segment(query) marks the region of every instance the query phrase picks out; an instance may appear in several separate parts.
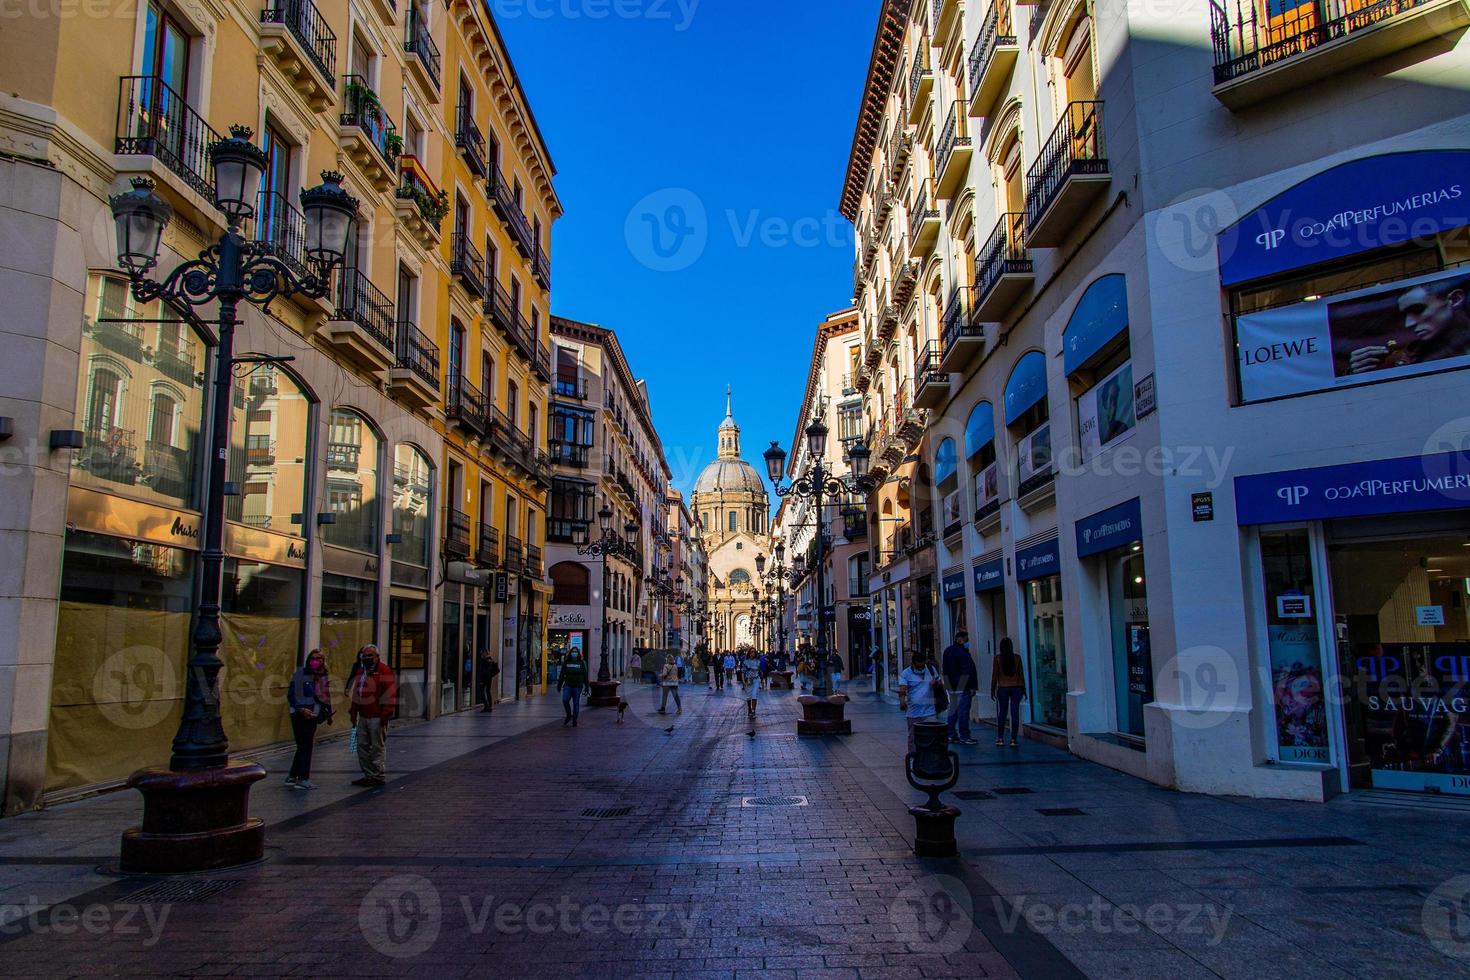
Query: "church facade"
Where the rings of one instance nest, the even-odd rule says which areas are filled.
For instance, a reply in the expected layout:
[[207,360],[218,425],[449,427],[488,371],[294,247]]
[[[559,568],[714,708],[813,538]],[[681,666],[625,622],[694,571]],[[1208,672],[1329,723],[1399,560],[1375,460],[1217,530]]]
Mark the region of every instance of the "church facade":
[[700,523],[708,564],[706,601],[710,619],[708,638],[712,652],[723,653],[746,645],[759,646],[755,615],[761,596],[755,557],[768,553],[769,519],[769,496],[758,471],[741,457],[740,428],[734,419],[730,398],[727,391],[727,413],[718,430],[718,456],[700,474],[691,497],[691,507]]

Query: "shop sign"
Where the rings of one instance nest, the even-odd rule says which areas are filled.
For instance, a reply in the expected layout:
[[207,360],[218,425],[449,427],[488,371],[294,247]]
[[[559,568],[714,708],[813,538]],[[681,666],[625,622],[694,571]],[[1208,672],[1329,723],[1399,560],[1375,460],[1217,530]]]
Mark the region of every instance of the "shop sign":
[[1243,401],[1253,402],[1470,366],[1470,273],[1459,270],[1428,275],[1235,317],[1240,394]]
[[507,573],[503,572],[496,572],[494,578],[494,601],[497,603],[506,603],[509,598],[509,577]]
[[1247,525],[1470,507],[1470,452],[1452,452],[1433,455],[1380,460],[1238,477],[1234,480],[1238,524]]
[[324,570],[331,573],[355,578],[377,580],[379,571],[379,561],[377,557],[346,549],[324,545],[322,549]]
[[1077,521],[1075,526],[1077,541],[1077,552],[1079,558],[1097,554],[1141,540],[1142,532],[1140,504],[1138,498],[1128,501]]
[[1429,150],[1386,154],[1350,161],[1318,174],[1288,189],[1221,232],[1217,240],[1222,284],[1231,285],[1424,237],[1470,224],[1470,202],[1463,176],[1470,171],[1470,150]]
[[550,609],[550,616],[549,625],[553,627],[570,628],[585,628],[587,624],[587,616],[584,610],[580,608],[567,608],[553,605]]
[[1420,643],[1408,644],[1361,645],[1355,650],[1356,682],[1352,690],[1362,699],[1364,742],[1375,786],[1470,794],[1470,737],[1461,720],[1470,714],[1470,643]]
[[943,599],[948,600],[962,599],[965,594],[965,586],[964,575],[962,570],[944,575],[941,581]]
[[1197,523],[1202,522],[1212,522],[1214,518],[1214,504],[1212,492],[1199,492],[1191,495],[1191,506],[1193,521]]
[[973,566],[973,577],[975,593],[981,593],[1004,588],[1004,557],[995,558]]
[[1416,622],[1418,626],[1429,627],[1443,627],[1446,623],[1444,606],[1422,606],[1416,607]]
[[1137,424],[1131,361],[1116,369],[1078,398],[1079,428],[1083,460],[1087,459],[1127,438],[1134,430]]
[[304,568],[306,563],[306,539],[227,521],[225,528],[225,551],[230,556],[273,564],[299,568]]
[[1060,573],[1059,542],[1057,538],[1052,538],[1047,541],[1017,551],[1015,555],[1016,563],[1016,578],[1018,582],[1031,580]]
[[1156,394],[1155,375],[1151,373],[1134,383],[1134,390],[1135,417],[1140,420],[1152,414],[1156,409]]
[[1276,597],[1276,608],[1277,618],[1286,619],[1313,619],[1311,596],[1305,594],[1295,593],[1286,593]]
[[137,541],[141,541],[193,550],[200,549],[201,517],[196,513],[175,510],[75,486],[68,490],[68,526],[74,529]]

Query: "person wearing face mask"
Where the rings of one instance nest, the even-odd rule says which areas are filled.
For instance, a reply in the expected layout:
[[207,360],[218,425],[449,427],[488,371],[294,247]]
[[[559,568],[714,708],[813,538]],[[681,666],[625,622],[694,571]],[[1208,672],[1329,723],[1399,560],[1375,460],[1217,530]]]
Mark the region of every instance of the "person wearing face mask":
[[363,777],[352,782],[358,786],[382,786],[386,781],[386,736],[397,705],[396,679],[391,669],[380,661],[378,647],[368,644],[361,652],[361,666],[350,683],[349,716],[356,729],[358,745],[358,761],[363,773]]
[[316,788],[309,778],[316,730],[321,724],[331,724],[333,714],[330,679],[323,654],[319,649],[313,649],[308,655],[305,663],[295,672],[288,686],[287,696],[292,728],[296,749],[285,785],[293,789],[308,790]]

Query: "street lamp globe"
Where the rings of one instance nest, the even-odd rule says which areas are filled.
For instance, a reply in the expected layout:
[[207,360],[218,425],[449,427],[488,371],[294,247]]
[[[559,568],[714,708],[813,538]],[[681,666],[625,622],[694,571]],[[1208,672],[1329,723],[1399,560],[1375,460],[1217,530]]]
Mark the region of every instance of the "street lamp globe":
[[785,555],[785,547],[784,542],[778,542],[775,546],[775,557],[778,564],[783,563]]
[[864,443],[856,442],[848,449],[848,459],[851,475],[856,480],[865,480],[868,473],[871,453]]
[[763,576],[766,563],[766,559],[764,555],[758,554],[754,560],[757,570],[758,576]]
[[605,504],[598,512],[599,525],[601,530],[605,535],[610,529],[613,512],[609,506]]
[[773,484],[778,484],[784,471],[787,454],[779,445],[777,441],[772,441],[770,447],[762,454],[767,466],[768,476]]
[[627,537],[632,538],[637,532],[639,528],[638,524],[631,519],[625,523],[624,530]]
[[326,268],[330,268],[345,260],[351,228],[357,216],[359,202],[342,187],[342,175],[334,171],[322,171],[322,184],[301,191],[300,198],[303,210],[306,229],[306,257]]
[[109,198],[109,204],[115,220],[118,263],[135,276],[142,276],[157,263],[163,231],[172,218],[172,208],[153,192],[154,181],[146,177],[136,177],[131,180],[132,190]]
[[819,460],[824,459],[829,429],[821,419],[817,418],[804,430],[808,440],[808,448],[813,458]]
[[232,229],[254,215],[267,158],[264,152],[251,141],[253,129],[240,125],[230,126],[230,136],[211,144],[209,153],[215,176],[214,203],[226,216]]

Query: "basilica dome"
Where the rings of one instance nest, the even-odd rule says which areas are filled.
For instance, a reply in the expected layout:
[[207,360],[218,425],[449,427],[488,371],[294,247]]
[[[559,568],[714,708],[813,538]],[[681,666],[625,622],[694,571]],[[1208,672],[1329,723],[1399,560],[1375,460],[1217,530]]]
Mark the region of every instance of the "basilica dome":
[[699,494],[710,493],[737,492],[763,493],[765,489],[762,481],[754,467],[742,459],[717,459],[706,467],[700,475],[694,487],[694,492]]

